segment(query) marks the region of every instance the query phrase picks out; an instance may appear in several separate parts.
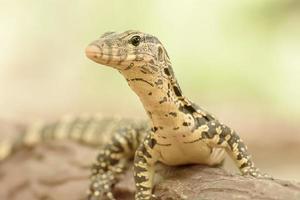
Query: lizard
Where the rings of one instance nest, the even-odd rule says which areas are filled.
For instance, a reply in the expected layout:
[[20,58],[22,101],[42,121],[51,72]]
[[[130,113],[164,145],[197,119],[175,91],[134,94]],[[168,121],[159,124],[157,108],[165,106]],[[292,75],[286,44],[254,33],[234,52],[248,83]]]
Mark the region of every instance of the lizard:
[[248,175],[260,178],[270,178],[269,176],[260,172],[254,165],[245,145],[235,131],[220,122],[211,114],[201,108],[184,96],[175,77],[167,51],[156,37],[148,34],[136,31],[127,31],[123,33],[108,32],[104,34],[97,40],[91,43],[86,49],[86,56],[96,62],[117,69],[125,78],[128,84],[139,97],[147,112],[150,122],[125,119],[104,117],[99,114],[74,116],[66,116],[52,122],[37,122],[32,125],[21,128],[21,134],[13,140],[5,141],[0,141],[0,163],[22,147],[32,147],[41,142],[45,142],[50,140],[69,139],[91,146],[100,148],[96,161],[91,168],[91,180],[87,200],[107,199],[114,200],[112,189],[118,178],[128,167],[129,162],[134,158],[134,176],[137,190],[135,200],[156,199],[152,193],[154,170],[155,163],[159,162],[169,165],[197,164],[216,165],[223,162],[226,150],[236,162],[243,175]]
[[87,57],[96,63],[116,69],[125,79],[128,85],[139,98],[150,120],[151,129],[147,129],[144,137],[139,145],[133,145],[133,129],[126,130],[116,136],[112,142],[101,150],[92,169],[91,182],[88,196],[88,200],[115,199],[112,193],[113,186],[117,180],[117,176],[123,173],[126,168],[126,162],[133,157],[134,178],[136,189],[135,200],[151,200],[156,198],[153,194],[153,180],[156,163],[161,163],[171,166],[190,164],[205,164],[211,166],[223,163],[225,152],[230,155],[243,175],[247,175],[259,178],[271,178],[266,174],[261,172],[254,164],[245,144],[236,131],[219,121],[216,117],[200,107],[184,95],[175,76],[169,56],[165,48],[158,38],[152,35],[138,31],[130,30],[121,33],[113,32],[107,32],[87,46],[85,52]]

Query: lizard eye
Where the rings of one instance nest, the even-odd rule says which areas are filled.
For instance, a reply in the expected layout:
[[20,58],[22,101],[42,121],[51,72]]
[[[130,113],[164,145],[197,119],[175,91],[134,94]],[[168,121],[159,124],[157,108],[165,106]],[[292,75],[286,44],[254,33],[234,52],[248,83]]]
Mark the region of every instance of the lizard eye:
[[140,36],[134,36],[130,39],[130,43],[134,46],[138,46],[140,44],[141,38]]

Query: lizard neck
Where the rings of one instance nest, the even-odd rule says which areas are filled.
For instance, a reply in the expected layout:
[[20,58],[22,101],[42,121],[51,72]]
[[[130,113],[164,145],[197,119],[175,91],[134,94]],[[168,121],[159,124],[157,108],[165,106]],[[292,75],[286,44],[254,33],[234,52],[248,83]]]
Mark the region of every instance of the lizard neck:
[[154,75],[150,75],[146,76],[142,72],[140,73],[136,71],[120,71],[126,79],[129,85],[133,91],[137,94],[141,101],[145,109],[153,124],[154,131],[173,133],[171,132],[185,131],[190,130],[194,125],[194,119],[192,113],[186,112],[183,107],[190,102],[186,97],[184,97],[172,71],[171,65],[167,67],[168,71],[165,70],[160,73]]

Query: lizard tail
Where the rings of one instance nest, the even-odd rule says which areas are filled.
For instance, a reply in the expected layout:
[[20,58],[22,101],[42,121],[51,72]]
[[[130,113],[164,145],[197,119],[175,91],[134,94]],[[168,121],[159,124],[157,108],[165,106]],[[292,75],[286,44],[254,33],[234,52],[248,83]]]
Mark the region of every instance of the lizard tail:
[[98,147],[108,143],[112,135],[118,127],[129,122],[125,122],[119,118],[105,118],[100,115],[96,114],[97,115],[83,115],[75,117],[73,116],[65,116],[58,120],[51,122],[37,122],[25,128],[24,132],[19,134],[16,139],[10,140],[0,141],[0,162],[4,160],[17,151],[23,148],[30,148],[35,146],[41,143],[53,140],[62,140],[67,139],[91,146]]

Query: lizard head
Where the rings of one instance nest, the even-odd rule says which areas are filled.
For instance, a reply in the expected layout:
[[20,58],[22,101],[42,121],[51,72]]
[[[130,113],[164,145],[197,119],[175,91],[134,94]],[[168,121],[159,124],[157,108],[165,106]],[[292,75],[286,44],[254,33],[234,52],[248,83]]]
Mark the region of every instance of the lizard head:
[[167,53],[161,42],[154,36],[144,33],[136,31],[127,31],[122,33],[109,32],[105,33],[97,40],[88,45],[86,49],[86,53],[87,57],[97,63],[111,67],[117,70],[122,74],[133,91],[139,96],[148,111],[155,103],[162,104],[159,102],[167,102],[167,98],[175,98],[182,97],[181,91],[179,85],[178,85]]
[[[173,99],[183,99],[183,96],[172,69],[169,57],[165,49],[160,41],[156,37],[149,34],[137,31],[127,31],[122,33],[110,32],[104,33],[101,37],[90,44],[86,47],[86,56],[90,59],[97,63],[111,67],[117,70],[122,74],[133,91],[138,95],[144,106],[148,114],[154,121],[159,123],[166,118],[166,114],[170,112],[170,110],[177,108],[177,103],[180,102]],[[172,117],[170,121],[171,124],[176,118]]]
[[154,36],[144,33],[137,31],[127,31],[122,33],[110,32],[105,33],[97,40],[91,43],[86,49],[86,56],[90,59],[100,64],[112,67],[120,71],[121,73],[125,71],[138,72],[142,72],[146,76],[147,74],[150,75],[161,71],[162,66],[166,66],[170,62],[167,53],[165,49],[159,40]]

